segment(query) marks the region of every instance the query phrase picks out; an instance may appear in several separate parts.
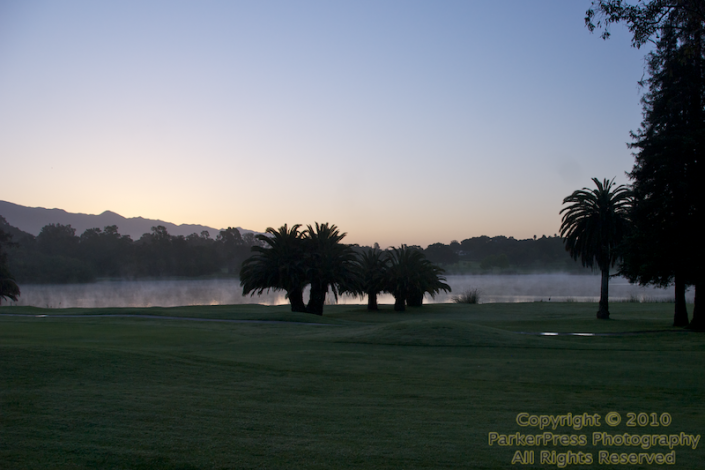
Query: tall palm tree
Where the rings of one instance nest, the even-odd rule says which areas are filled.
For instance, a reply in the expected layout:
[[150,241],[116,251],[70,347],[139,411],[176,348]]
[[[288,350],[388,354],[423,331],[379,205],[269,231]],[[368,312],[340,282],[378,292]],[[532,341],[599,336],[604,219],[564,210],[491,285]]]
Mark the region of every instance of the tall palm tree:
[[263,242],[264,246],[253,246],[252,250],[256,254],[244,261],[240,273],[240,283],[243,288],[243,296],[249,294],[260,294],[271,289],[286,291],[293,312],[305,312],[306,308],[303,298],[303,290],[307,283],[304,247],[302,235],[299,231],[300,225],[294,225],[290,228],[285,224],[277,230],[270,227],[266,229],[266,234],[257,235],[257,239]]
[[591,267],[597,264],[602,274],[599,307],[596,318],[609,319],[608,301],[609,271],[619,258],[618,247],[627,234],[630,225],[628,213],[632,203],[632,191],[623,184],[613,188],[614,180],[605,179],[601,182],[596,178],[591,178],[597,188],[577,190],[563,200],[563,204],[569,204],[559,212],[563,214],[560,232],[566,249],[574,260],[580,259],[583,266]]
[[380,249],[372,248],[362,252],[358,260],[360,272],[359,275],[361,284],[360,289],[368,298],[368,302],[367,311],[378,311],[377,295],[384,290],[388,265],[388,261]]
[[303,234],[304,238],[306,275],[311,287],[307,312],[322,315],[326,296],[330,289],[337,300],[341,293],[348,292],[355,293],[359,291],[358,282],[357,256],[354,250],[348,245],[340,243],[347,233],[341,234],[336,226],[326,223],[320,224],[316,223],[315,228],[309,224]]

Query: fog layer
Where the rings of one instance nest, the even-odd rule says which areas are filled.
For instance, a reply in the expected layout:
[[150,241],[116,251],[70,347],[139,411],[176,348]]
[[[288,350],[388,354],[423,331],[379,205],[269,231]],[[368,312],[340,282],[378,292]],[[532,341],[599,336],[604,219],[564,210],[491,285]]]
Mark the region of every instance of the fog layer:
[[[283,292],[278,291],[260,296],[242,296],[239,281],[232,279],[213,279],[209,280],[113,281],[105,281],[88,284],[38,285],[21,285],[22,293],[18,302],[6,302],[5,305],[29,306],[50,308],[154,307],[168,307],[194,305],[221,305],[254,303],[268,305],[286,304],[287,300]],[[426,297],[426,302],[451,302],[453,296],[469,290],[478,289],[481,303],[549,301],[581,301],[598,302],[600,286],[600,276],[554,274],[539,274],[535,275],[452,275],[447,277],[448,284],[452,287],[453,293],[440,295],[433,299]],[[610,300],[615,301],[633,298],[641,300],[665,300],[673,298],[673,289],[646,288],[632,285],[622,278],[614,278],[610,283]],[[339,304],[363,304],[367,299],[344,296],[339,299]],[[384,294],[379,297],[380,304],[393,304],[393,296]],[[691,289],[686,296],[692,303],[693,293]],[[335,303],[330,295],[327,303]]]

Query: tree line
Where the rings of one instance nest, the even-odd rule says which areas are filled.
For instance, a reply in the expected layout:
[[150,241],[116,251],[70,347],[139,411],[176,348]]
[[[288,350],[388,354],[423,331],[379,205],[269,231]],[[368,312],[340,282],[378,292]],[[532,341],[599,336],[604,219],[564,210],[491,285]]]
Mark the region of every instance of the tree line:
[[486,236],[473,237],[460,241],[453,241],[449,244],[435,243],[428,246],[423,252],[431,262],[441,265],[450,273],[471,273],[475,274],[497,272],[497,273],[554,272],[585,273],[585,269],[565,254],[562,238],[557,235],[549,236],[544,235],[527,239],[517,239],[513,237],[499,236],[492,237]]
[[[120,234],[116,226],[88,229],[78,237],[71,225],[51,224],[44,226],[37,237],[10,226],[0,215],[0,300],[9,298],[16,301],[20,291],[18,282],[89,282],[99,277],[140,277],[226,275],[240,276],[243,295],[261,293],[266,290],[285,290],[293,311],[321,314],[329,291],[337,298],[341,294],[368,295],[368,309],[377,310],[377,294],[389,291],[395,298],[395,310],[402,311],[408,306],[421,306],[425,294],[435,295],[441,291],[451,291],[443,276],[444,270],[427,259],[421,248],[402,246],[385,250],[340,243],[346,234],[341,234],[335,225],[317,224],[300,231],[300,225],[284,226],[277,230],[268,228],[265,234],[242,234],[235,228],[222,229],[214,240],[208,232],[186,236],[173,236],[162,226],[154,227],[137,241]],[[303,291],[308,286],[310,290],[308,303],[304,304]]]
[[[0,243],[5,244],[6,268],[19,283],[54,283],[91,282],[99,278],[187,277],[237,275],[244,260],[250,256],[252,247],[264,243],[251,233],[241,234],[235,227],[220,231],[214,238],[207,232],[185,236],[170,235],[164,226],[154,227],[135,241],[129,235],[121,235],[116,225],[89,229],[78,235],[70,225],[52,224],[44,226],[37,237],[10,225],[0,215],[0,230],[7,234],[7,240]],[[565,254],[560,236],[544,236],[523,240],[502,236],[493,237],[483,236],[454,241],[449,244],[433,243],[424,248],[417,246],[409,247],[418,250],[431,262],[453,273],[506,273],[547,271],[582,272],[582,268]],[[359,251],[368,247],[352,246]],[[371,247],[380,250],[378,245]]]
[[[632,43],[636,48],[651,42],[655,47],[647,56],[647,76],[639,83],[647,90],[642,99],[643,119],[639,130],[631,133],[635,161],[632,171],[628,173],[631,185],[612,187],[612,181],[593,179],[597,189],[584,188],[565,198],[561,231],[568,251],[585,265],[598,265],[603,275],[598,318],[609,318],[608,303],[609,268],[621,259],[619,273],[635,283],[659,286],[675,285],[674,326],[689,326],[694,329],[705,329],[705,313],[701,304],[705,279],[705,250],[701,236],[705,221],[705,192],[702,187],[705,176],[705,3],[701,0],[650,0],[631,5],[621,0],[597,0],[587,12],[585,21],[590,31],[604,27],[602,38],[609,38],[609,25],[624,22],[633,34]],[[688,285],[694,286],[695,292],[692,321],[688,320],[684,291]]]
[[249,256],[252,246],[260,243],[252,233],[241,234],[237,228],[222,229],[214,239],[206,231],[185,236],[170,235],[164,226],[154,227],[134,242],[130,236],[120,234],[117,226],[87,229],[79,236],[71,225],[51,224],[44,226],[36,237],[11,226],[0,215],[0,230],[4,234],[5,241],[0,240],[0,246],[5,260],[4,267],[18,283],[53,283],[90,282],[98,278],[133,278],[173,276],[194,277],[214,275],[237,275],[243,260]]

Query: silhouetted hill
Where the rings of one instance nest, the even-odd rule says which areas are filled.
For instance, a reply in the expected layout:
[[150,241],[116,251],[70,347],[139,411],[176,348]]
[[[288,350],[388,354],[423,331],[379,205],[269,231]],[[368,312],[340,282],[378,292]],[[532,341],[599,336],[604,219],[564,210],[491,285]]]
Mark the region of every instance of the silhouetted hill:
[[[145,233],[149,233],[153,226],[161,225],[167,228],[169,234],[186,236],[195,233],[199,234],[203,231],[208,231],[211,237],[215,238],[221,229],[199,225],[185,224],[178,225],[160,220],[146,219],[141,217],[127,218],[111,211],[106,211],[98,215],[73,213],[60,209],[32,208],[0,200],[0,215],[4,216],[9,224],[33,235],[38,235],[44,226],[52,223],[56,224],[69,225],[76,229],[76,234],[79,235],[89,228],[104,228],[105,226],[116,225],[120,234],[130,235],[133,240],[137,240]],[[241,234],[249,233],[254,231],[237,227]]]

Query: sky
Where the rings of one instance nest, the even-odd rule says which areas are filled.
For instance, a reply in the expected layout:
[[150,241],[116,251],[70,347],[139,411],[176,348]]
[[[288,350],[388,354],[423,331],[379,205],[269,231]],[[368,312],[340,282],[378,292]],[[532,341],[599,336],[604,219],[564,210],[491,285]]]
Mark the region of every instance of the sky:
[[24,1],[0,0],[0,200],[33,207],[56,208],[95,215],[109,209],[126,217],[143,217],[222,228],[236,226],[258,231],[284,224],[330,222],[347,234],[346,242],[364,245],[425,245],[485,235],[524,238],[558,233],[563,197],[592,184],[591,178],[613,178],[625,184],[634,159],[626,145],[640,124],[645,49],[632,49],[627,28],[616,25],[608,42],[584,28],[584,16],[590,0],[338,1]]

